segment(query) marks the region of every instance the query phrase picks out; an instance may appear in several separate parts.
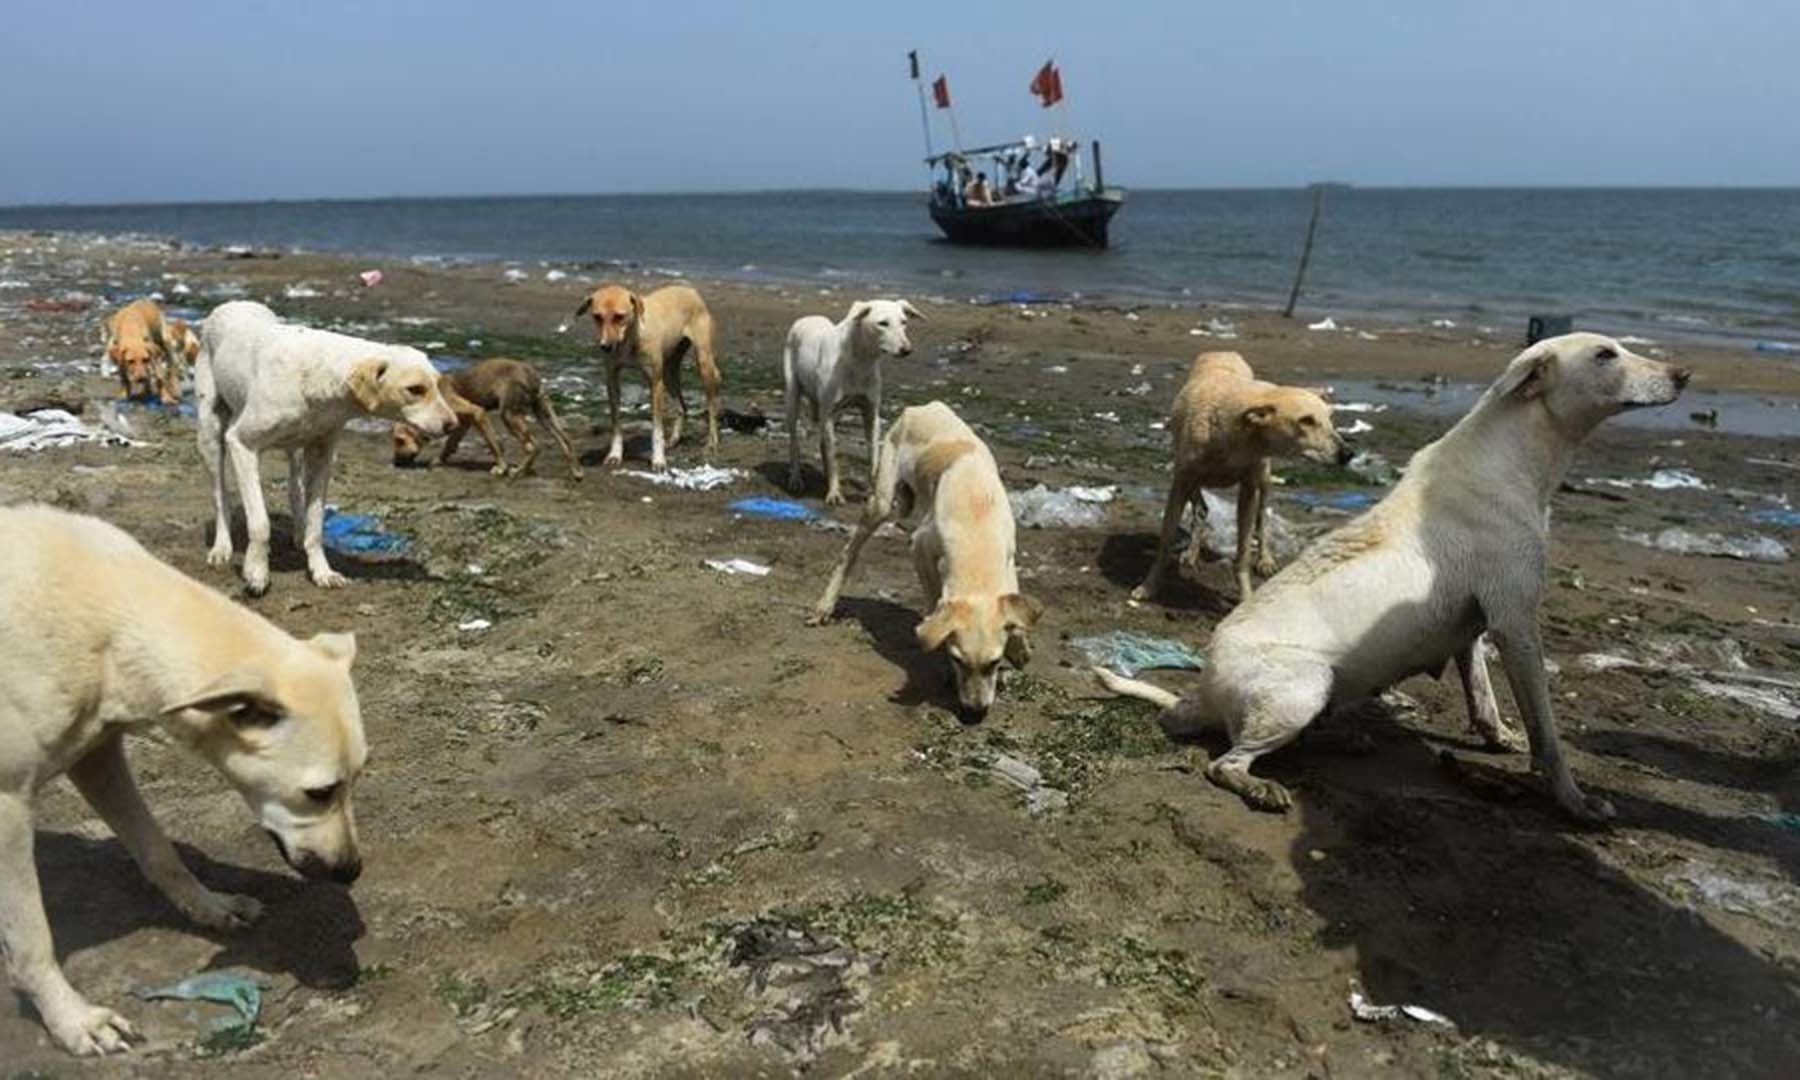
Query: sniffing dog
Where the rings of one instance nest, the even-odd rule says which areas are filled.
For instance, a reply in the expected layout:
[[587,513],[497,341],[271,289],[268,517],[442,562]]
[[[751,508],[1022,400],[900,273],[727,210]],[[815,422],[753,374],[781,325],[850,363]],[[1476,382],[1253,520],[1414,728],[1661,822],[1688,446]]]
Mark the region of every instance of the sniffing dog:
[[961,711],[968,718],[982,718],[994,703],[1001,660],[1022,668],[1032,655],[1028,633],[1043,613],[1040,602],[1019,592],[1015,561],[1015,521],[991,451],[945,403],[934,402],[904,410],[888,433],[879,455],[876,478],[860,519],[808,621],[811,626],[830,622],[839,596],[864,544],[883,523],[906,517],[916,503],[924,512],[910,539],[914,563],[930,611],[915,630],[925,652],[943,650],[949,658]]
[[445,434],[457,421],[438,389],[438,373],[423,352],[281,322],[267,306],[250,301],[233,301],[216,308],[202,324],[202,349],[195,370],[199,448],[213,479],[216,531],[207,561],[214,566],[228,565],[234,555],[225,472],[228,463],[244,507],[248,537],[242,572],[249,593],[259,595],[267,590],[270,525],[262,490],[258,454],[267,449],[286,449],[289,457],[289,493],[295,536],[306,556],[310,578],[318,587],[342,587],[348,580],[330,567],[323,549],[324,506],[336,442],[346,421],[362,414],[403,421],[432,436]]
[[[437,459],[439,464],[447,463],[470,428],[479,433],[493,455],[493,476],[529,474],[539,450],[524,419],[528,411],[551,433],[568,464],[573,480],[584,478],[572,446],[535,369],[520,360],[492,358],[440,376],[439,389],[457,421]],[[423,448],[424,436],[409,424],[397,421],[392,428],[393,460],[398,467],[415,464]],[[518,464],[510,467],[488,414],[496,411],[523,448],[525,457]]]
[[303,642],[156,559],[124,532],[104,522],[41,506],[0,508],[0,636],[0,828],[0,944],[13,986],[32,1002],[57,1044],[78,1055],[125,1050],[133,1029],[117,1012],[92,1004],[70,985],[58,964],[34,862],[32,801],[37,789],[64,773],[119,839],[149,881],[194,923],[223,932],[241,929],[260,915],[256,899],[213,892],[187,868],[142,801],[126,759],[123,736],[158,728],[216,768],[246,801],[286,861],[305,876],[351,883],[362,870],[350,794],[367,757],[363,729],[350,670],[356,649],[350,634],[321,634]]
[[1281,785],[1248,772],[1255,759],[1294,740],[1315,718],[1332,709],[1369,698],[1412,674],[1440,674],[1454,660],[1462,682],[1470,721],[1492,749],[1513,749],[1518,738],[1503,727],[1481,648],[1484,633],[1496,643],[1525,726],[1536,769],[1546,777],[1557,803],[1575,818],[1596,823],[1615,816],[1611,803],[1580,791],[1563,756],[1552,711],[1538,623],[1548,560],[1548,509],[1581,441],[1603,420],[1624,410],[1673,403],[1691,378],[1689,370],[1635,355],[1611,338],[1580,332],[1541,341],[1517,355],[1466,416],[1441,438],[1416,453],[1393,492],[1363,515],[1318,540],[1217,625],[1198,689],[1187,698],[1101,670],[1095,674],[1107,688],[1161,705],[1164,727],[1179,735],[1213,722],[1224,726],[1233,745],[1207,768],[1207,776],[1258,809],[1285,811],[1292,798]]
[[907,332],[907,318],[926,318],[907,300],[867,300],[854,303],[844,319],[836,324],[822,316],[803,316],[788,330],[783,353],[786,424],[789,441],[789,489],[797,494],[803,489],[797,428],[801,400],[810,406],[812,423],[818,428],[826,485],[825,504],[836,505],[843,501],[837,459],[834,419],[839,410],[853,405],[860,410],[870,458],[870,481],[873,485],[879,446],[882,355],[904,357],[913,351]]
[[[1169,426],[1174,436],[1175,465],[1154,560],[1145,581],[1132,592],[1135,599],[1149,599],[1160,590],[1185,509],[1191,500],[1200,519],[1207,515],[1201,489],[1237,486],[1237,543],[1233,567],[1241,601],[1252,593],[1251,570],[1266,578],[1275,573],[1275,561],[1264,540],[1273,457],[1303,456],[1323,463],[1347,464],[1354,453],[1333,425],[1330,407],[1319,393],[1305,388],[1280,386],[1256,379],[1245,359],[1237,352],[1206,352],[1195,359],[1173,405]],[[1190,572],[1197,572],[1206,545],[1198,529],[1186,554]]]
[[[591,314],[605,364],[611,433],[605,465],[616,468],[623,461],[623,439],[620,423],[620,366],[628,359],[635,361],[649,385],[652,409],[652,468],[658,472],[667,468],[665,446],[678,445],[688,406],[681,392],[681,361],[690,348],[694,352],[706,398],[708,418],[707,452],[709,457],[718,447],[718,398],[721,379],[716,361],[714,321],[698,292],[685,285],[670,285],[642,296],[618,284],[600,284],[577,308],[577,317]],[[666,393],[673,392],[680,412],[672,418],[665,441]]]
[[146,399],[158,396],[164,403],[175,404],[180,400],[179,371],[170,372],[176,363],[177,346],[172,342],[160,307],[151,299],[137,299],[104,319],[107,358],[113,364],[121,385],[119,397],[123,399]]

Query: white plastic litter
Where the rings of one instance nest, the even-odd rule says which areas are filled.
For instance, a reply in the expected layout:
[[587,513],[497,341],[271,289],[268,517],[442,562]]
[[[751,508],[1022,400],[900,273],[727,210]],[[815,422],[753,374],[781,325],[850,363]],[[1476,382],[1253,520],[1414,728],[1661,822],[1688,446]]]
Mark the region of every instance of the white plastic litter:
[[0,449],[12,452],[30,452],[85,443],[119,446],[140,445],[136,440],[107,430],[86,425],[73,415],[63,410],[42,409],[23,416],[0,412]]
[[288,299],[301,299],[316,298],[322,295],[319,290],[307,284],[302,283],[288,286],[284,289],[284,297]]
[[1331,404],[1333,411],[1355,413],[1363,413],[1378,414],[1386,411],[1388,406],[1383,404],[1364,402],[1343,402]]
[[1359,990],[1352,990],[1349,996],[1349,1006],[1354,1019],[1366,1022],[1374,1022],[1399,1018],[1403,1016],[1414,1021],[1454,1027],[1454,1023],[1442,1014],[1423,1006],[1413,1004],[1397,1005],[1374,1005]]
[[1430,325],[1435,328],[1444,329],[1454,329],[1457,325],[1454,321],[1447,318],[1438,318],[1431,321]]
[[1779,564],[1790,560],[1791,552],[1785,545],[1771,537],[1755,534],[1738,537],[1730,537],[1716,533],[1696,533],[1683,528],[1672,527],[1655,534],[1625,530],[1619,532],[1620,538],[1650,548],[1686,555],[1724,557],[1746,561]]
[[743,470],[732,468],[702,465],[684,469],[672,469],[661,473],[639,470],[620,470],[619,475],[628,476],[662,486],[669,486],[687,490],[706,491],[725,486],[747,476]]
[[1789,887],[1731,877],[1716,867],[1690,859],[1681,869],[1666,876],[1665,881],[1691,903],[1696,901],[1736,914],[1748,916],[1776,926],[1791,926],[1795,922],[1796,908],[1800,906],[1800,893]]
[[1314,331],[1334,331],[1338,329],[1338,326],[1332,318],[1328,316],[1316,322],[1308,325],[1308,329]]
[[759,577],[766,576],[772,571],[770,567],[742,558],[725,559],[705,559],[705,564],[708,568],[731,575],[743,575]]
[[1645,479],[1639,480],[1623,478],[1594,478],[1591,483],[1620,488],[1646,487],[1655,490],[1669,490],[1682,489],[1705,490],[1710,486],[1700,477],[1691,471],[1679,469],[1658,469]]
[[491,621],[484,618],[474,618],[458,624],[458,630],[465,632],[478,632],[486,630],[492,626]]
[[[1204,541],[1210,551],[1216,553],[1229,553],[1236,551],[1237,521],[1237,510],[1235,498],[1223,496],[1209,490],[1202,490],[1206,511]],[[1266,510],[1265,540],[1277,561],[1284,563],[1298,554],[1304,542],[1285,518],[1271,508]]]
[[555,282],[564,280],[568,276],[566,272],[559,269],[552,269],[547,271],[544,276],[545,281],[550,282]]
[[1347,436],[1362,434],[1374,430],[1373,425],[1359,418],[1355,420],[1348,426],[1338,428],[1339,434]]
[[529,275],[526,271],[515,267],[506,269],[503,275],[506,280],[513,282],[521,282],[529,279]]
[[1357,336],[1360,340],[1371,341],[1375,341],[1379,340],[1378,335],[1365,331],[1358,331]]
[[1008,493],[1015,518],[1019,524],[1029,528],[1060,527],[1096,527],[1105,520],[1104,504],[1111,501],[1118,492],[1114,486],[1096,488],[1079,486],[1058,490],[1039,484],[1027,491]]

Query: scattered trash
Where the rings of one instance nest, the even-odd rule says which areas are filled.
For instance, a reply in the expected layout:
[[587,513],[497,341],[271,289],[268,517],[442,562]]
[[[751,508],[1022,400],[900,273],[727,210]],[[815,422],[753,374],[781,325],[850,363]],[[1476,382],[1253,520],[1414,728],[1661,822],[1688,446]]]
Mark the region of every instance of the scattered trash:
[[23,304],[27,309],[37,313],[60,314],[80,313],[87,310],[91,302],[87,297],[63,296],[65,297],[36,297],[27,299]]
[[1690,489],[1705,490],[1709,487],[1703,479],[1691,471],[1679,469],[1660,469],[1653,472],[1647,479],[1639,480],[1620,478],[1592,478],[1591,483],[1626,489],[1640,487],[1658,490]]
[[770,567],[742,558],[724,559],[706,559],[703,564],[711,569],[732,575],[743,575],[759,577],[766,576],[772,571]]
[[1337,429],[1340,435],[1347,436],[1362,434],[1374,430],[1374,426],[1365,420],[1358,418],[1349,425]]
[[322,295],[319,290],[309,285],[303,283],[287,286],[284,290],[284,297],[291,300],[316,298]]
[[1800,346],[1793,343],[1781,341],[1761,341],[1754,344],[1754,350],[1758,352],[1786,354],[1800,352]]
[[1028,762],[1012,755],[1000,753],[989,763],[989,770],[992,775],[1017,788],[1026,795],[1028,812],[1034,816],[1047,812],[1067,808],[1068,794],[1059,789],[1045,785],[1040,771]]
[[567,278],[567,273],[559,269],[549,269],[544,276],[544,280],[548,282],[556,282],[561,281]]
[[1627,334],[1616,339],[1619,343],[1629,345],[1638,345],[1647,346],[1656,345],[1657,341],[1643,336]]
[[384,273],[379,269],[369,269],[359,273],[358,277],[364,287],[372,287],[380,285],[384,279]]
[[113,446],[128,446],[141,445],[129,434],[130,428],[114,411],[113,416],[117,427],[124,430],[89,427],[72,414],[60,409],[41,409],[22,416],[0,412],[0,450],[15,452],[33,452],[85,443],[96,443]]
[[490,628],[492,624],[490,620],[483,618],[474,618],[458,624],[457,629],[463,632],[480,632]]
[[[1189,531],[1191,537],[1202,527],[1205,531],[1204,539],[1190,539],[1190,543],[1201,542],[1212,552],[1233,552],[1236,546],[1237,508],[1235,498],[1223,496],[1210,490],[1202,490],[1205,512],[1204,523],[1195,525],[1190,506]],[[1266,511],[1265,538],[1270,551],[1278,561],[1284,562],[1294,557],[1301,548],[1301,539],[1287,520],[1271,508]]]
[[1331,403],[1332,410],[1337,412],[1364,413],[1378,414],[1387,411],[1388,406],[1383,404],[1364,402]]
[[1716,867],[1690,859],[1682,868],[1666,876],[1665,880],[1691,907],[1696,901],[1736,914],[1748,916],[1776,926],[1791,926],[1795,920],[1797,895],[1795,890],[1782,886],[1730,877]]
[[1371,341],[1375,341],[1379,340],[1378,335],[1365,331],[1357,331],[1357,336],[1360,340]]
[[266,981],[230,971],[210,971],[200,973],[172,984],[160,987],[133,989],[133,995],[145,1001],[172,1000],[206,1001],[231,1006],[237,1011],[237,1020],[227,1019],[213,1027],[214,1033],[233,1031],[247,1032],[254,1029],[260,1014],[261,994],[269,985]]
[[706,491],[725,486],[749,475],[743,471],[735,468],[702,465],[684,469],[671,469],[661,473],[639,470],[619,470],[619,474],[663,486],[677,487],[685,490]]
[[341,513],[335,506],[327,506],[323,523],[323,543],[327,549],[344,554],[367,557],[385,557],[401,555],[408,549],[410,542],[407,536],[386,531],[374,514]]
[[1290,495],[1293,500],[1309,507],[1322,507],[1340,510],[1360,510],[1371,506],[1376,500],[1375,494],[1366,491],[1347,490],[1321,494],[1321,493],[1306,491],[1295,492]]
[[[1730,682],[1719,682],[1703,679],[1695,679],[1690,684],[1695,690],[1707,696],[1731,701],[1785,721],[1800,721],[1800,693],[1783,691],[1773,687]],[[1800,692],[1800,685],[1794,689]]]
[[1111,631],[1103,634],[1073,639],[1070,644],[1085,655],[1091,663],[1111,669],[1126,677],[1132,677],[1142,671],[1160,669],[1201,670],[1204,662],[1202,656],[1178,640],[1127,631]]
[[1684,555],[1722,557],[1764,563],[1786,563],[1791,557],[1790,549],[1773,538],[1756,534],[1741,537],[1728,537],[1718,533],[1696,533],[1683,528],[1672,527],[1655,534],[1620,529],[1618,534],[1621,539],[1647,547]]
[[747,434],[757,433],[768,427],[771,422],[769,417],[761,413],[746,413],[727,408],[720,413],[720,423],[722,427],[735,432]]
[[1314,323],[1308,324],[1307,329],[1313,331],[1334,331],[1338,329],[1338,326],[1332,318],[1328,316]]
[[1800,720],[1800,679],[1753,669],[1745,659],[1737,639],[1726,638],[1711,639],[1688,635],[1649,636],[1641,641],[1643,659],[1608,653],[1587,653],[1575,661],[1582,670],[1595,673],[1621,669],[1652,669],[1686,677],[1695,692],[1737,703],[1786,721]]
[[525,281],[529,278],[529,274],[521,268],[515,267],[511,267],[504,270],[503,277],[510,282],[521,282]]
[[1392,484],[1398,476],[1397,470],[1389,463],[1383,455],[1373,451],[1360,451],[1344,467],[1349,471],[1375,484],[1382,485]]
[[1016,521],[1027,528],[1061,527],[1083,528],[1097,526],[1105,519],[1106,513],[1103,507],[1117,495],[1117,488],[1113,486],[1096,488],[1075,486],[1060,490],[1054,490],[1041,483],[1024,492],[1010,492],[1008,496]]
[[728,505],[728,509],[736,514],[771,520],[805,521],[818,517],[818,511],[808,505],[784,498],[765,496],[751,496],[734,501]]
[[1800,511],[1784,507],[1770,507],[1750,511],[1747,516],[1753,521],[1763,524],[1792,528],[1800,528]]
[[[722,936],[726,961],[731,970],[743,969],[747,991],[761,999],[745,1026],[749,1044],[756,1047],[775,1046],[801,1064],[812,1063],[825,1049],[849,1040],[850,1019],[863,1008],[868,977],[881,963],[881,956],[860,954],[839,939],[792,917],[769,915],[726,928]],[[689,1008],[696,1016],[715,1027],[696,1002]]]
[[1430,324],[1433,328],[1446,329],[1454,329],[1457,325],[1453,320],[1446,318],[1439,318],[1431,320]]
[[1747,457],[1745,460],[1747,464],[1796,472],[1800,472],[1800,463],[1757,457]]
[[1760,815],[1760,819],[1765,822],[1787,830],[1800,832],[1800,812],[1776,812]]
[[1129,396],[1143,396],[1147,395],[1153,391],[1154,387],[1152,383],[1146,380],[1133,386],[1125,388],[1122,393]]
[[1366,1022],[1384,1021],[1404,1017],[1415,1021],[1453,1027],[1454,1023],[1443,1015],[1423,1006],[1413,1004],[1380,1006],[1372,1003],[1358,990],[1352,989],[1347,1003],[1355,1019]]

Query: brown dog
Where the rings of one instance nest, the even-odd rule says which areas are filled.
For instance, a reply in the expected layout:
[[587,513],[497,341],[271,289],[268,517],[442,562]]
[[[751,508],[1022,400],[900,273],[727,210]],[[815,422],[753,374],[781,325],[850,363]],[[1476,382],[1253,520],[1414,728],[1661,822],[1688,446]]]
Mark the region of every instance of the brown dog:
[[150,299],[137,299],[106,318],[104,324],[107,357],[114,364],[121,383],[120,398],[147,398],[158,395],[167,405],[179,402],[179,368],[171,369],[177,349],[171,344],[160,307]]
[[[1175,438],[1175,466],[1156,553],[1148,577],[1131,595],[1140,600],[1156,595],[1185,510],[1191,500],[1201,518],[1206,514],[1201,488],[1238,487],[1235,572],[1240,602],[1252,593],[1252,559],[1257,573],[1268,578],[1277,569],[1263,539],[1273,457],[1303,456],[1320,462],[1346,464],[1354,454],[1333,426],[1331,408],[1319,393],[1309,389],[1280,386],[1256,379],[1244,358],[1236,352],[1208,352],[1197,356],[1174,403],[1169,426]],[[1197,534],[1188,548],[1189,570],[1196,570],[1205,544]]]
[[672,390],[680,409],[668,429],[667,446],[678,444],[687,408],[680,386],[680,362],[692,346],[706,396],[708,419],[707,453],[716,451],[718,443],[718,394],[721,380],[715,357],[715,325],[703,300],[693,288],[673,284],[642,297],[618,284],[601,284],[579,305],[577,317],[591,313],[605,361],[611,429],[610,448],[604,463],[612,467],[622,463],[623,445],[619,422],[621,365],[628,357],[636,361],[650,386],[652,411],[652,468],[658,471],[666,470],[665,441],[666,390]]
[[[522,475],[530,472],[539,450],[524,419],[529,410],[549,430],[570,467],[572,479],[584,477],[572,446],[535,369],[522,361],[504,358],[492,358],[439,377],[439,389],[457,419],[439,456],[438,464],[447,462],[471,427],[478,432],[493,454],[493,475]],[[395,422],[392,433],[394,465],[414,465],[422,449],[424,436],[405,422]],[[525,456],[518,465],[509,467],[501,444],[487,414],[496,412],[523,447]]]

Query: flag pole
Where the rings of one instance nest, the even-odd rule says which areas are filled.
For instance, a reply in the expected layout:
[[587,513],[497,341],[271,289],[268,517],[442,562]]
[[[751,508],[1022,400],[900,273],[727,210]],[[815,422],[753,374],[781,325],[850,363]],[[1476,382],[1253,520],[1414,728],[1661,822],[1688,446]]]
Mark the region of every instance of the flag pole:
[[951,124],[953,133],[954,144],[958,153],[962,154],[963,144],[960,134],[960,129],[956,117],[956,113],[953,102],[948,109]]
[[917,54],[917,50],[908,52],[911,79],[914,81],[917,93],[928,163],[928,175],[930,170],[929,160],[933,155],[928,111],[926,105]]

